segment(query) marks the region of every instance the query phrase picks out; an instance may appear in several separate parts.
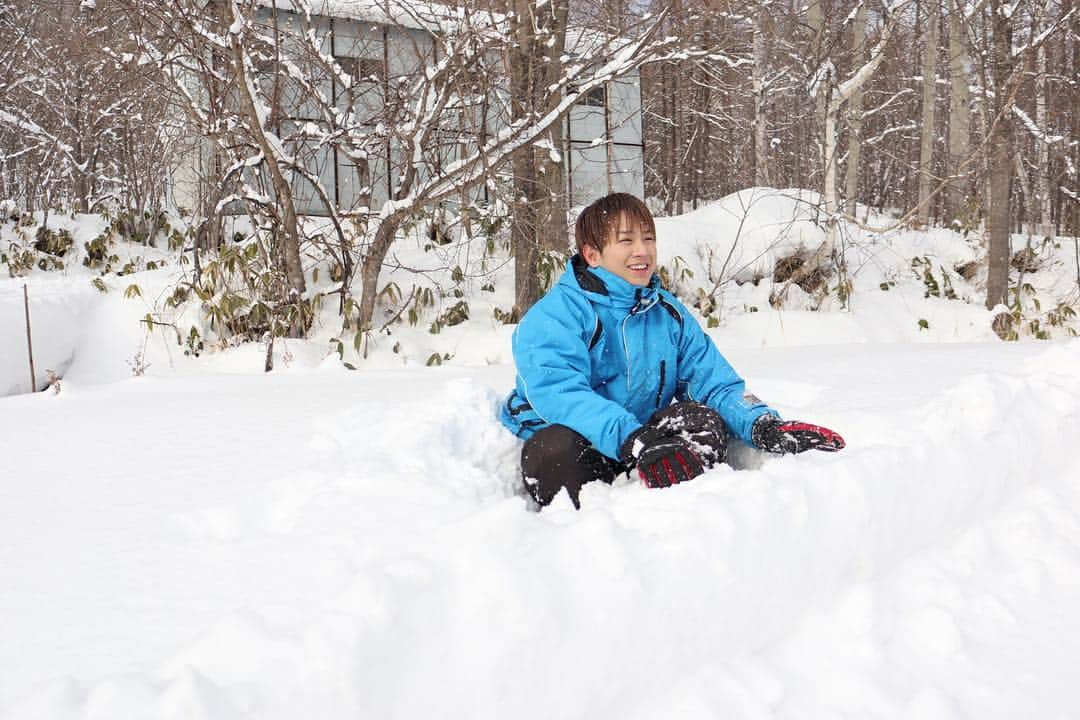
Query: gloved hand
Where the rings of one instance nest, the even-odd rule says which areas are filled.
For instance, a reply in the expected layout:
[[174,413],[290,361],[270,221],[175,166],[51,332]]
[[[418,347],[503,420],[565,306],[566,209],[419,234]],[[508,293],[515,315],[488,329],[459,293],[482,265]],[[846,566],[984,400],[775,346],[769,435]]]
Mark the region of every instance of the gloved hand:
[[831,452],[837,451],[845,447],[845,442],[840,435],[826,428],[798,421],[786,421],[770,414],[764,414],[755,421],[752,430],[752,440],[755,447],[772,453],[799,453],[812,449]]
[[633,433],[624,444],[620,454],[621,461],[628,466],[636,466],[645,485],[651,488],[665,487],[692,479],[703,473],[705,469],[700,457],[696,454],[687,441],[678,435],[671,435],[656,427],[646,424]]

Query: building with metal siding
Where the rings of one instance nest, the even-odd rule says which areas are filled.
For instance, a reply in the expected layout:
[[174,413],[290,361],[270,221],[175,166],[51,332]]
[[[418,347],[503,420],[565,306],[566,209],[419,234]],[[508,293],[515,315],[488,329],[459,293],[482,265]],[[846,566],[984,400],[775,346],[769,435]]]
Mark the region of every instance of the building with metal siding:
[[[454,12],[447,6],[438,6],[431,14],[405,13],[380,3],[326,0],[312,4],[311,24],[322,42],[321,52],[333,56],[340,66],[355,78],[349,97],[328,78],[319,90],[336,102],[352,102],[354,108],[369,108],[373,123],[377,122],[395,80],[417,72],[433,49],[433,33],[439,32],[438,13]],[[582,206],[612,190],[644,194],[643,143],[639,74],[635,72],[596,89],[572,108],[563,121],[561,156],[566,168],[568,207]],[[402,151],[389,143],[368,157],[366,168],[357,167],[339,147],[294,139],[287,149],[304,160],[341,213],[351,211],[361,202],[361,189],[371,184],[370,205],[375,209],[389,199],[403,164]],[[282,109],[281,137],[297,137],[304,123],[318,121],[317,109],[307,105],[286,77]],[[174,182],[174,197],[178,206],[195,207],[202,192],[197,178],[212,174],[213,159],[195,158],[202,166],[199,172],[181,169]],[[310,182],[297,175],[293,180],[296,208],[299,214],[318,216],[329,214],[323,200]],[[429,149],[436,163],[451,163],[480,138],[464,146],[461,132],[447,132],[432,139],[446,146]],[[266,1],[258,11],[261,23],[275,23],[285,36],[301,27],[293,11]],[[505,103],[490,102],[484,117],[474,116],[467,121],[483,135],[495,133],[509,121],[494,110]],[[472,195],[478,201],[486,200],[486,189],[481,186]],[[486,92],[505,96],[506,87],[491,87]]]

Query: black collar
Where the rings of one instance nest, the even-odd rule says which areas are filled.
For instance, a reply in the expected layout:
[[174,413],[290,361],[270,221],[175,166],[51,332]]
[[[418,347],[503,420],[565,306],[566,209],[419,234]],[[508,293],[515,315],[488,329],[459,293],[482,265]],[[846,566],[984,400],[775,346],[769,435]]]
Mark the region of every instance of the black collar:
[[574,255],[571,262],[575,277],[580,287],[586,291],[601,295],[609,295],[608,289],[601,279],[589,271],[589,267],[580,253]]

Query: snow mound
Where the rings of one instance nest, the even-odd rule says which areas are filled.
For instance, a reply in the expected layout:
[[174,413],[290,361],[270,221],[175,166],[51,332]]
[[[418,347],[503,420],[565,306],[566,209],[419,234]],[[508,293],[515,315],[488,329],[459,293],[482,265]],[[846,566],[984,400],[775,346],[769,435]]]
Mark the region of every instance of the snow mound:
[[[0,596],[6,643],[0,647],[0,718],[150,717],[199,719],[327,717],[762,717],[1059,716],[1077,705],[1071,670],[1080,659],[1080,626],[1072,609],[1080,599],[1080,462],[1060,441],[1080,433],[1080,341],[1048,345],[846,346],[739,351],[732,360],[787,414],[823,422],[845,433],[849,447],[839,455],[760,456],[737,471],[724,466],[682,486],[656,491],[629,480],[585,486],[580,513],[563,496],[541,514],[530,513],[516,489],[517,442],[498,426],[493,413],[513,375],[509,367],[348,372],[333,368],[261,376],[227,375],[138,380],[7,400],[0,437],[12,437],[14,422],[68,433],[64,454],[46,451],[47,438],[22,433],[13,472],[35,482],[9,484],[0,514],[8,592]],[[136,428],[162,428],[160,439],[99,453]],[[43,516],[60,530],[33,532]]]

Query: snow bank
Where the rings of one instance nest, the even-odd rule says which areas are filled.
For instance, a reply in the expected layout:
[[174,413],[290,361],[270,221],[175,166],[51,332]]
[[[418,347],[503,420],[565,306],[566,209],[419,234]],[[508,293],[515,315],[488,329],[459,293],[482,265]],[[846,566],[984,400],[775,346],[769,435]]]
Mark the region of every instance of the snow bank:
[[[156,373],[171,374],[186,364],[182,348],[176,343],[176,330],[159,327],[148,329],[143,320],[155,307],[155,299],[176,276],[170,271],[145,271],[121,277],[107,276],[99,279],[107,289],[105,294],[91,285],[88,278],[81,275],[74,278],[41,273],[27,280],[35,371],[38,389],[48,386],[47,370],[52,370],[61,378],[86,383],[109,383],[136,375],[136,366],[157,366]],[[27,392],[30,382],[22,282],[0,283],[0,334],[6,341],[0,354],[0,396]],[[125,289],[136,284],[143,294],[132,298],[124,297]]]
[[[775,264],[800,248],[814,248],[823,238],[816,207],[817,195],[809,191],[750,188],[682,216],[657,219],[659,255],[674,288],[689,306],[700,306],[703,295],[713,298],[712,334],[722,348],[797,347],[823,344],[980,342],[995,340],[991,313],[983,308],[985,271],[971,272],[983,254],[977,241],[947,230],[914,231],[900,228],[879,235],[842,224],[840,245],[853,291],[845,306],[837,296],[835,275],[825,297],[811,296],[797,286],[788,287],[781,307],[770,304]],[[178,343],[195,326],[207,346],[199,364],[220,370],[252,372],[263,368],[265,347],[234,348],[216,334],[194,301],[174,311],[163,302],[183,274],[171,254],[140,245],[115,244],[122,264],[135,257],[170,264],[164,269],[101,277],[79,265],[80,249],[62,274],[33,271],[28,278],[0,279],[0,397],[28,390],[29,384],[21,294],[23,282],[30,288],[39,387],[45,385],[45,368],[83,382],[111,382],[131,375],[135,366],[154,376],[196,371]],[[306,342],[280,341],[275,346],[275,368],[312,367],[335,360],[339,341],[344,362],[367,369],[413,367],[436,363],[463,366],[509,363],[510,327],[500,319],[513,305],[512,261],[496,243],[489,247],[486,238],[434,246],[418,227],[394,247],[381,279],[386,294],[374,318],[376,330],[358,352],[353,329],[343,333],[334,295],[328,295]],[[1076,332],[1079,291],[1070,270],[1076,265],[1074,244],[1063,241],[1032,245],[1037,269],[1024,274],[1024,337],[1029,337],[1032,319],[1055,337],[1068,337],[1068,327],[1050,327],[1048,312],[1057,307],[1075,311],[1064,323]],[[104,229],[100,217],[50,219],[50,226],[70,228],[79,247]],[[467,321],[436,326],[436,320],[462,301],[468,305]],[[337,287],[325,271],[308,283],[310,292],[333,292]],[[412,325],[403,302],[423,294],[427,300]],[[859,209],[871,225],[888,226],[891,219]],[[96,277],[111,289],[103,298],[89,288]],[[142,321],[149,312],[162,323],[149,331]],[[125,292],[134,283],[142,293],[126,299]],[[6,224],[0,232],[9,241],[15,231]],[[1024,247],[1027,239],[1016,235],[1013,247]]]
[[[18,436],[20,452],[8,455],[13,477],[35,480],[6,484],[0,511],[0,546],[4,553],[1,718],[590,717],[1047,717],[1067,715],[1079,700],[1070,670],[1080,661],[1080,623],[1072,610],[1080,599],[1080,462],[1060,440],[1080,433],[1080,341],[1047,345],[847,346],[737,351],[729,354],[757,391],[789,416],[825,422],[847,435],[844,453],[775,458],[744,450],[738,471],[723,466],[686,485],[655,492],[629,480],[584,488],[580,513],[563,497],[542,514],[529,513],[515,489],[517,444],[494,420],[494,409],[513,378],[510,366],[348,373],[336,368],[280,374],[148,379],[5,400],[0,437]],[[46,427],[66,438],[63,453],[18,427]]]
[[[37,365],[64,374],[61,391],[0,397],[0,687],[0,720],[122,718],[567,718],[960,718],[1069,717],[1080,704],[1073,676],[1080,649],[1080,462],[1068,442],[1080,432],[1080,341],[1002,343],[991,336],[977,275],[966,281],[956,270],[979,252],[954,233],[899,231],[878,239],[848,230],[843,247],[855,293],[845,311],[792,289],[781,310],[768,305],[774,260],[821,237],[805,195],[754,188],[680,218],[658,220],[662,258],[688,302],[715,289],[720,325],[709,331],[755,392],[787,416],[833,426],[849,441],[843,453],[777,457],[739,448],[728,465],[678,487],[650,491],[631,479],[584,488],[580,513],[563,496],[542,513],[529,513],[517,481],[519,443],[496,422],[495,411],[513,381],[508,327],[493,316],[510,305],[509,265],[463,244],[425,250],[421,241],[397,247],[386,280],[444,290],[415,326],[394,323],[376,334],[363,371],[349,372],[327,348],[338,318],[327,310],[307,342],[278,341],[274,374],[261,374],[265,348],[257,343],[186,358],[172,328],[140,324],[147,312],[160,312],[176,267],[103,278],[110,292],[98,293],[82,266],[0,282],[0,393],[27,389],[21,283],[30,285]],[[1068,300],[1073,292],[1069,248],[1045,247],[1024,299]],[[432,319],[460,298],[469,302],[470,320],[429,333]],[[959,301],[931,296],[926,271],[943,287],[946,275]],[[194,305],[174,320],[181,329],[200,322]],[[422,368],[434,354],[448,366]]]
[[[824,299],[811,296],[797,286],[788,286],[781,306],[773,308],[769,295],[780,286],[772,281],[777,262],[800,250],[812,251],[825,239],[817,208],[818,194],[806,191],[751,187],[683,216],[656,219],[661,264],[667,268],[674,288],[689,305],[697,304],[703,293],[718,303],[714,316],[721,324],[720,332],[728,346],[796,346],[829,343],[891,342],[963,342],[993,340],[992,315],[982,307],[984,293],[979,284],[986,273],[967,280],[956,269],[981,259],[979,243],[948,230],[912,231],[902,227],[879,235],[845,223],[840,226],[840,248],[854,292],[844,308],[835,290],[839,279],[835,274],[829,279],[830,292]],[[1065,297],[1067,289],[1048,280],[1061,277],[1059,272],[1039,274],[1044,299]],[[894,220],[870,213],[870,226],[889,227]],[[938,286],[935,296],[928,296],[927,269]],[[956,300],[944,297],[951,289]]]
[[[53,370],[57,375],[64,376],[74,360],[74,349],[95,291],[90,287],[73,290],[64,278],[42,278],[41,282],[35,282],[30,294],[29,307],[35,365],[36,389],[41,389],[48,384],[47,370]],[[31,389],[29,358],[26,335],[26,312],[22,286],[12,282],[0,284],[0,337],[4,337],[3,350],[0,354],[0,396],[24,393]]]
[[[64,270],[46,272],[34,267],[26,277],[0,278],[0,397],[28,392],[31,386],[24,301],[24,285],[28,297],[37,390],[48,386],[48,369],[58,376],[83,382],[112,382],[132,375],[136,355],[143,354],[142,363],[158,363],[158,370],[176,371],[174,331],[171,345],[160,341],[168,336],[159,329],[149,332],[141,319],[161,306],[161,293],[182,275],[176,268],[102,275],[100,269],[84,268],[85,245],[103,233],[109,223],[99,215],[49,215],[49,229],[70,231],[74,244],[63,258]],[[116,254],[115,271],[130,263],[142,268],[149,259],[163,266],[176,262],[173,252],[140,244],[117,242],[110,246],[110,253]],[[0,245],[6,251],[11,241],[29,248],[37,226],[18,228],[8,222],[0,225]],[[134,284],[141,294],[125,297],[125,293]]]

